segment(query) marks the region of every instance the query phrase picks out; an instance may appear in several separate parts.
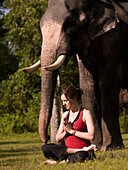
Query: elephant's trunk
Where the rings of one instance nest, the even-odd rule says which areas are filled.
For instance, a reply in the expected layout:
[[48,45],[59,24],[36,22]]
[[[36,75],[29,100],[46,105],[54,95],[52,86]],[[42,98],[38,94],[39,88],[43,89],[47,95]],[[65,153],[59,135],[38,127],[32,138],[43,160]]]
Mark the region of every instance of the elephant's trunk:
[[50,120],[52,113],[53,102],[55,87],[56,87],[57,71],[52,72],[44,70],[43,68],[42,70],[42,74],[43,74],[42,78],[41,93],[41,104],[40,108],[39,123],[39,134],[41,139],[43,143],[46,143],[48,139],[48,126],[50,122]]
[[[41,72],[42,76],[41,89],[41,103],[39,121],[39,132],[41,140],[45,143],[47,142],[48,136],[48,126],[50,122],[51,114],[52,116],[52,111],[54,95],[56,84],[58,71],[57,70],[53,71],[49,71],[44,68],[54,63],[59,55],[57,52],[58,43],[60,38],[61,26],[57,23],[50,20],[48,21],[44,24],[43,25],[41,29],[43,37],[43,41],[41,55]],[[46,20],[42,21],[45,22],[45,21]]]

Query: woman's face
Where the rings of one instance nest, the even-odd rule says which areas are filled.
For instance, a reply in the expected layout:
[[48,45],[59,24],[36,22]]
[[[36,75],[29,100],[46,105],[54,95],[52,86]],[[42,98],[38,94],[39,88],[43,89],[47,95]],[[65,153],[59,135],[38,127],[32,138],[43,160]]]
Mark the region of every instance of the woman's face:
[[66,97],[63,93],[61,96],[61,100],[64,107],[68,110],[70,110],[72,107],[74,103],[74,102],[73,98],[72,100],[66,98]]

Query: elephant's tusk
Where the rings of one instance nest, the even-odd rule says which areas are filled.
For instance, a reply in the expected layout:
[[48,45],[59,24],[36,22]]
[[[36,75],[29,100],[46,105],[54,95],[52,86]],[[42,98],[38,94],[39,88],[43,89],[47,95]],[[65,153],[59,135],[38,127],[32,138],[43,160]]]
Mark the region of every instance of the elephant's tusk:
[[26,67],[21,70],[24,71],[26,73],[30,73],[37,70],[37,69],[41,67],[41,63],[39,59],[36,63],[29,67]]
[[60,55],[56,61],[52,64],[48,66],[47,66],[43,68],[49,71],[53,71],[59,68],[64,62],[66,58],[66,55]]

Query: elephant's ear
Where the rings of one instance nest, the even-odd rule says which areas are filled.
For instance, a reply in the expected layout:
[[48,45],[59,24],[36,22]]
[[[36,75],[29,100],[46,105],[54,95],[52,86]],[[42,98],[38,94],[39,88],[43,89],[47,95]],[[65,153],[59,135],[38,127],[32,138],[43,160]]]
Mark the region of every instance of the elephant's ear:
[[101,35],[115,27],[119,21],[119,20],[116,13],[113,8],[112,9],[110,5],[108,5],[101,3],[96,3],[92,11],[91,10],[90,21],[88,31],[90,39],[92,39],[92,40],[97,37]]

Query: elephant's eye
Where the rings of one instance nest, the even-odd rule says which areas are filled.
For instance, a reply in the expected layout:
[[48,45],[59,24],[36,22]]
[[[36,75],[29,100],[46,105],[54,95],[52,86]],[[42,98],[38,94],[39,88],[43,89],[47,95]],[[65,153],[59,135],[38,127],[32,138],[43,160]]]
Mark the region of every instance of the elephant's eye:
[[75,19],[71,18],[67,18],[63,25],[63,31],[69,34],[73,33],[77,27],[77,23]]

